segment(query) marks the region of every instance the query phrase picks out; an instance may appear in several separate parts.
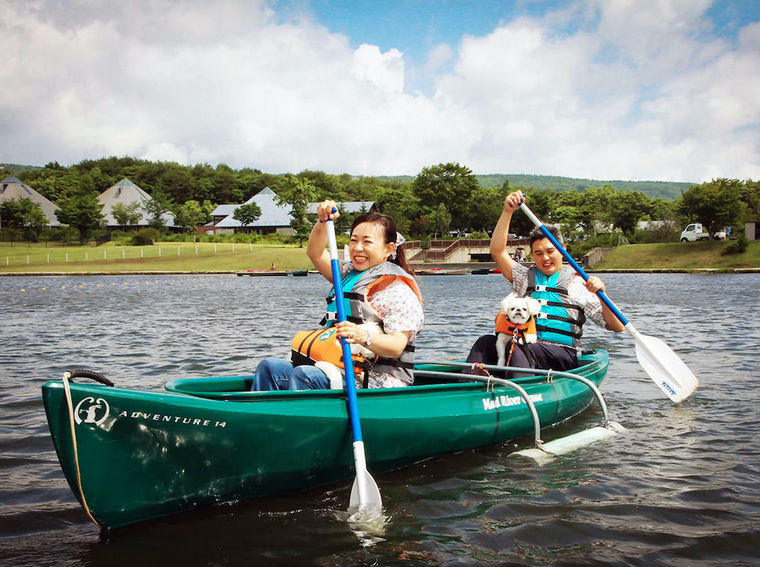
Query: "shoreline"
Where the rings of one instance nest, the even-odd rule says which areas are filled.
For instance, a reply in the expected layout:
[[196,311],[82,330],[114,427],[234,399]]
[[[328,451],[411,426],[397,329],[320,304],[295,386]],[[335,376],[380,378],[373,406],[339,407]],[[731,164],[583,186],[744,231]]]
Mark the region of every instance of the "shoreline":
[[[0,277],[60,276],[114,276],[137,275],[237,275],[241,270],[140,270],[136,271],[90,271],[86,272],[70,271],[28,272],[0,272]],[[586,269],[587,273],[591,274],[620,273],[670,273],[715,274],[739,274],[760,273],[760,268],[609,268],[605,269]],[[496,264],[492,262],[482,262],[484,263],[454,264],[439,263],[421,264],[412,264],[414,271],[429,269],[464,269],[493,268]]]

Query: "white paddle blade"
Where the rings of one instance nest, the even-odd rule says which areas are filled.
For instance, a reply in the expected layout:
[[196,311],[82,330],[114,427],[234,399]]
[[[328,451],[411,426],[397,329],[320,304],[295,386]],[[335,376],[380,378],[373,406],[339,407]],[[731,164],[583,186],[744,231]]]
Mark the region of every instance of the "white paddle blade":
[[[354,481],[350,495],[349,510],[359,509],[376,510],[380,511],[382,507],[382,501],[378,486],[370,474],[365,469],[362,473],[357,471],[357,476]],[[365,498],[363,503],[360,495],[360,488],[359,483],[363,481],[364,484]]]
[[367,470],[364,447],[363,441],[354,441],[353,445],[356,476],[351,491],[349,505],[349,511],[354,509],[365,510],[380,510],[382,506],[381,496],[376,483]]
[[690,396],[698,386],[699,381],[678,355],[663,341],[658,338],[641,334],[629,323],[625,328],[633,337],[635,341],[635,351],[639,362],[641,366],[660,389],[675,403],[681,402]]

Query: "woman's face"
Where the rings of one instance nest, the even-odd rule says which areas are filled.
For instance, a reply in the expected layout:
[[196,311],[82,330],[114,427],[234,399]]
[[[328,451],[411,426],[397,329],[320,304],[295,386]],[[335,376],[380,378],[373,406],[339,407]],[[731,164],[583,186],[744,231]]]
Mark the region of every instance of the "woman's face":
[[547,276],[551,276],[560,270],[562,266],[562,255],[556,247],[551,242],[548,238],[543,238],[534,242],[531,248],[531,252],[537,269]]
[[355,269],[363,271],[381,263],[386,261],[395,248],[394,243],[386,243],[384,229],[380,224],[372,222],[364,222],[356,226],[350,236],[349,253],[351,261]]

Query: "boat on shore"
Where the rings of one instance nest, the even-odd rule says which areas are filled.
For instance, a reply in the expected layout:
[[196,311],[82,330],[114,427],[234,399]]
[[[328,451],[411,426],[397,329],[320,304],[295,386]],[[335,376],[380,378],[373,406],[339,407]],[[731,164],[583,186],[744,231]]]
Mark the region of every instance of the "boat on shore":
[[308,275],[308,270],[294,270],[290,271],[284,270],[248,270],[245,272],[238,272],[236,276],[249,276],[253,277],[270,276],[289,276],[304,277]]
[[469,270],[469,273],[473,275],[487,275],[491,273],[491,269],[489,268],[474,268]]
[[[206,506],[216,505],[333,483],[354,477],[352,435],[343,390],[251,392],[252,376],[173,379],[165,384],[165,391],[116,388],[96,373],[72,371],[71,375],[97,378],[102,384],[82,383],[67,379],[47,381],[42,387],[43,401],[55,450],[69,486],[88,514],[101,528],[116,528]],[[539,375],[513,379],[518,388],[491,381],[471,381],[454,363],[416,364],[414,387],[360,390],[357,397],[369,470],[376,475],[440,455],[497,444],[525,436],[560,423],[584,411],[595,398],[594,390],[604,380],[609,364],[608,354],[602,350],[582,355],[580,367],[573,372],[583,378]]]
[[416,270],[415,274],[418,275],[428,276],[433,275],[437,276],[448,275],[467,275],[468,271],[467,268],[453,268],[449,269],[437,268],[430,268],[428,269],[424,269]]

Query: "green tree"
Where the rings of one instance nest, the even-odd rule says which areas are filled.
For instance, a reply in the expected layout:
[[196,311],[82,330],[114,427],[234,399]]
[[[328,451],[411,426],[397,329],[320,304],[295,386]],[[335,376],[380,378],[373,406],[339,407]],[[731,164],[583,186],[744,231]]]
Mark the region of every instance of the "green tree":
[[452,216],[451,226],[456,229],[469,228],[471,219],[470,212],[470,202],[472,194],[479,188],[477,178],[470,169],[457,163],[446,163],[424,168],[413,181],[413,190],[428,213],[437,210],[439,204],[443,204]]
[[0,221],[3,227],[11,229],[10,233],[12,237],[17,233],[21,234],[23,239],[35,242],[37,242],[40,234],[48,222],[48,220],[39,204],[33,201],[29,198],[23,197],[23,198],[7,200],[0,204]]
[[246,233],[250,233],[250,227],[248,226],[260,218],[262,211],[258,204],[251,202],[242,205],[236,208],[233,214],[233,218],[241,223],[241,228],[244,228]]
[[445,236],[447,233],[452,220],[452,216],[442,202],[428,217],[428,224],[434,231],[436,236],[440,230],[441,236]]
[[507,182],[506,193],[504,187],[493,187],[483,188],[473,192],[470,203],[470,214],[471,218],[470,225],[472,229],[488,232],[492,230],[497,223],[502,211],[505,198],[508,193],[509,187]]
[[740,220],[744,208],[741,199],[742,183],[736,179],[732,180],[721,178],[689,188],[682,196],[679,203],[679,209],[681,213],[688,222],[700,222],[712,238],[725,227],[735,224]]
[[277,195],[275,199],[276,203],[281,206],[287,203],[291,208],[291,225],[299,242],[299,246],[303,247],[303,241],[308,239],[311,229],[311,225],[306,216],[308,204],[317,200],[318,196],[318,190],[310,180],[297,178],[288,174],[281,190]]
[[375,201],[379,211],[392,217],[395,221],[399,230],[408,237],[411,233],[417,236],[424,236],[424,234],[419,234],[413,227],[414,220],[420,216],[422,212],[419,200],[416,195],[412,192],[411,185],[407,183],[394,186],[385,187],[378,191]]
[[746,180],[743,185],[740,191],[740,197],[744,207],[744,211],[740,220],[744,222],[751,222],[760,219],[760,181]]
[[61,223],[70,225],[79,231],[80,242],[84,243],[90,236],[93,230],[102,225],[104,218],[101,209],[102,207],[95,193],[87,193],[73,195],[66,197],[59,202],[60,209],[57,213],[57,218]]
[[113,205],[111,213],[119,226],[128,227],[138,224],[142,217],[142,212],[140,209],[140,203],[136,201],[127,205],[123,203],[116,203]]
[[197,232],[198,226],[206,223],[210,218],[210,214],[215,208],[211,202],[207,200],[202,204],[195,200],[189,200],[177,209],[175,216],[175,223],[182,228],[193,235],[193,242],[196,242]]
[[171,197],[162,191],[157,189],[153,193],[150,200],[143,202],[143,209],[150,215],[148,221],[148,226],[160,230],[166,226],[166,222],[163,216],[164,214],[171,211],[172,207]]
[[628,237],[632,236],[637,226],[638,222],[648,216],[652,209],[652,203],[648,196],[639,191],[618,191],[612,200],[608,216],[614,227],[618,228]]

